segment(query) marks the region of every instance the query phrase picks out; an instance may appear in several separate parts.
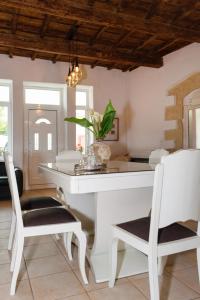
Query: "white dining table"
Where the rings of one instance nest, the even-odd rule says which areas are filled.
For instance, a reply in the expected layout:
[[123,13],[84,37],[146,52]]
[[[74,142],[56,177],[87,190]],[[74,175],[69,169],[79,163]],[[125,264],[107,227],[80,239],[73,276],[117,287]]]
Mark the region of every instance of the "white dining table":
[[[146,216],[148,215],[151,208],[152,198],[152,189],[154,177],[154,170],[148,163],[140,163],[116,161],[110,161],[105,169],[98,171],[90,171],[74,170],[74,164],[66,162],[41,164],[39,167],[41,172],[47,177],[48,181],[62,188],[66,202],[82,222],[82,226],[86,233],[88,239],[87,256],[89,261],[97,283],[109,280],[109,252],[111,240],[111,225],[120,223]],[[133,248],[126,245],[120,242],[118,252],[118,258],[117,277],[119,278],[146,272],[148,271],[147,259],[145,255]]]

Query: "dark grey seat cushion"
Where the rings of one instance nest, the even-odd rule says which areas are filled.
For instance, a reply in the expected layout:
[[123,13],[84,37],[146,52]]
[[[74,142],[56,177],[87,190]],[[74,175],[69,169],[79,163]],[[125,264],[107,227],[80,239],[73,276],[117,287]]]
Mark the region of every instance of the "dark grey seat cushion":
[[[177,240],[189,237],[196,236],[195,232],[177,223],[174,223],[166,227],[159,229],[158,238],[158,243],[163,243]],[[144,218],[143,218],[119,224],[117,226],[135,235],[144,240],[149,241],[150,220],[150,217],[146,217]]]
[[62,204],[58,201],[52,197],[48,197],[43,196],[45,197],[34,197],[25,199],[20,201],[21,205],[21,209],[24,210],[31,210],[43,208],[54,207],[58,206],[62,206]]
[[23,222],[25,227],[32,226],[46,225],[63,223],[76,222],[76,220],[70,212],[63,208],[59,208],[54,207],[56,208],[47,208],[38,210],[34,210],[26,213],[23,216]]

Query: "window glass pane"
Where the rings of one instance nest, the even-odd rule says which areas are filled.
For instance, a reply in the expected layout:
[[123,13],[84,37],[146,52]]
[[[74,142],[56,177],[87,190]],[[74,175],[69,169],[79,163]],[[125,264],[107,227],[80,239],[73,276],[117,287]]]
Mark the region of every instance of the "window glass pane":
[[0,156],[4,155],[3,154],[4,149],[7,149],[8,145],[8,107],[6,106],[0,106]]
[[188,122],[189,128],[188,127],[189,132],[189,147],[192,148],[193,146],[193,112],[190,108],[188,116],[189,118],[189,124]]
[[34,149],[35,151],[39,150],[39,134],[38,133],[34,133]]
[[[81,151],[82,153],[82,150],[85,154],[85,134],[87,129],[86,129],[83,127],[79,125],[76,125],[76,149]],[[85,110],[76,110],[76,117],[80,118],[85,117]]]
[[76,106],[86,106],[86,99],[87,93],[82,91],[76,91]]
[[30,104],[49,105],[59,105],[60,103],[60,91],[43,89],[27,88],[25,88],[25,103]]
[[52,133],[48,133],[47,138],[47,140],[48,150],[52,150]]
[[85,110],[76,110],[76,117],[81,118],[85,117]]
[[51,123],[48,119],[44,118],[42,118],[38,119],[35,123],[35,124],[39,124],[43,123],[47,124],[51,124]]
[[199,108],[195,110],[196,114],[196,148],[199,149],[200,149],[200,108]]
[[9,86],[0,86],[0,102],[9,102]]

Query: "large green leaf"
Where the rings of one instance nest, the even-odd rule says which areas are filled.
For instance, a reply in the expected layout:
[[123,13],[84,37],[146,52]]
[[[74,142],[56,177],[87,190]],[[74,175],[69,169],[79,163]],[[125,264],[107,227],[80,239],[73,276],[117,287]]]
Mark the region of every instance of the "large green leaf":
[[110,100],[108,104],[106,107],[104,114],[103,119],[101,123],[101,130],[99,132],[99,137],[105,137],[106,134],[112,129],[113,123],[116,113],[116,112]]
[[68,117],[63,120],[66,121],[77,124],[83,127],[88,128],[92,126],[92,123],[87,120],[86,118],[82,118],[70,117],[68,119]]

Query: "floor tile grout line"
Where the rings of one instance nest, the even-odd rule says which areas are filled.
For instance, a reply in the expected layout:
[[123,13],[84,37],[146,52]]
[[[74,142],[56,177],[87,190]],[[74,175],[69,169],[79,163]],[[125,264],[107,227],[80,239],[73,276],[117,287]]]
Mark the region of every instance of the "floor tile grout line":
[[[149,299],[137,286],[127,277],[128,280],[136,289],[137,290],[141,293],[139,294],[143,294],[141,295],[144,296],[144,298],[148,300]],[[142,279],[144,279],[143,277]],[[149,281],[149,278],[148,279]],[[138,280],[139,280],[139,279],[138,278]]]
[[81,287],[83,287],[84,291],[85,289],[82,282],[78,277],[76,273],[74,271],[70,264],[69,264],[67,260],[67,256],[64,255],[58,245],[56,241],[55,242],[55,243],[59,250],[63,256],[65,260],[69,266],[70,267],[70,271],[73,272],[73,273],[78,280],[81,285]]
[[34,300],[35,299],[34,294],[33,288],[31,282],[31,280],[29,276],[27,265],[24,255],[23,254],[24,261],[26,268],[28,279],[31,291],[31,292],[33,299]]
[[182,284],[183,284],[187,287],[191,289],[198,294],[199,294],[200,297],[200,290],[199,292],[197,291],[188,284],[183,281],[182,280],[178,278],[172,273],[171,276],[173,277]]

